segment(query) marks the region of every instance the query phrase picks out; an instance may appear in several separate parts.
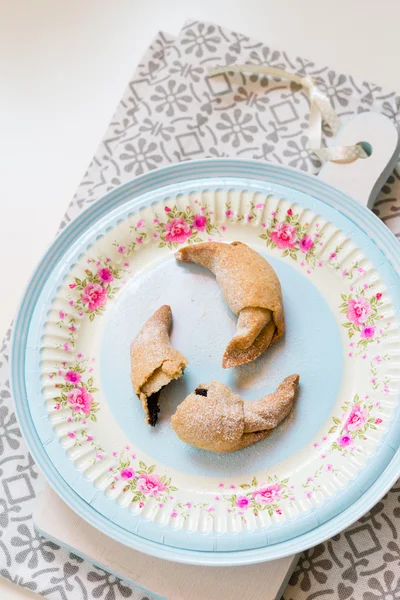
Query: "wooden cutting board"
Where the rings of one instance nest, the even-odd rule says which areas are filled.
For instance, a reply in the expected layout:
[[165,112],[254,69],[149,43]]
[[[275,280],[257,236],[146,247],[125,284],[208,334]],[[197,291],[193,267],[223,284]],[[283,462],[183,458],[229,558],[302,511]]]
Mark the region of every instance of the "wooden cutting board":
[[92,563],[116,575],[134,587],[142,587],[149,594],[154,594],[169,600],[220,600],[234,598],[240,598],[252,600],[274,600],[280,598],[297,563],[298,556],[291,556],[267,563],[235,567],[209,567],[186,565],[163,560],[149,556],[127,547],[111,539],[86,522],[67,506],[50,487],[46,487],[38,500],[33,517],[36,530],[42,535]]

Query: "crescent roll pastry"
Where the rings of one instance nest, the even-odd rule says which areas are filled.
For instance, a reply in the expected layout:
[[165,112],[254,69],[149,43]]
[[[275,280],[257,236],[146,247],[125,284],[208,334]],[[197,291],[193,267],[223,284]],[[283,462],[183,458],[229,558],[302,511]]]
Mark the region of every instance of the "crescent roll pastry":
[[172,314],[170,306],[164,305],[159,308],[146,322],[132,343],[130,351],[131,359],[131,379],[134,390],[141,402],[146,416],[147,424],[154,426],[158,420],[159,406],[159,396],[161,389],[167,385],[171,380],[181,377],[188,362],[186,358],[178,351],[173,348],[170,343],[169,334],[172,322]]
[[178,261],[198,263],[213,272],[229,307],[238,317],[236,334],[229,343],[224,354],[222,364],[224,368],[235,367],[252,361],[262,354],[268,346],[281,338],[285,330],[282,295],[280,283],[274,269],[261,255],[243,243],[236,241],[230,244],[218,242],[206,242],[185,247],[176,252],[175,256]]
[[209,384],[202,384],[179,405],[176,412],[171,419],[171,424],[177,435],[183,442],[199,448],[221,453],[233,452],[244,448],[267,437],[271,431],[288,415],[293,405],[299,383],[299,375],[295,374],[286,378],[274,392],[256,401],[244,401],[240,396],[234,393],[226,386],[214,380]]

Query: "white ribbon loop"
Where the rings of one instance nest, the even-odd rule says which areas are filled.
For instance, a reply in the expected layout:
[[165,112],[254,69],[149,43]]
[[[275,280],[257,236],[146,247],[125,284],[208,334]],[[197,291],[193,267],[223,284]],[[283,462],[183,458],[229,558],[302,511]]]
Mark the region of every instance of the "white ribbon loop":
[[282,69],[260,65],[243,64],[245,65],[228,65],[223,67],[209,68],[208,71],[209,76],[214,76],[228,72],[267,74],[294,82],[302,86],[308,93],[310,101],[310,110],[308,140],[308,147],[310,151],[317,155],[320,160],[338,162],[342,163],[351,162],[360,158],[366,158],[368,155],[360,144],[348,146],[338,146],[324,147],[322,144],[322,122],[327,123],[331,130],[334,137],[338,133],[341,123],[332,106],[329,99],[317,86],[314,78],[310,76],[305,77],[301,77],[295,74],[287,72]]

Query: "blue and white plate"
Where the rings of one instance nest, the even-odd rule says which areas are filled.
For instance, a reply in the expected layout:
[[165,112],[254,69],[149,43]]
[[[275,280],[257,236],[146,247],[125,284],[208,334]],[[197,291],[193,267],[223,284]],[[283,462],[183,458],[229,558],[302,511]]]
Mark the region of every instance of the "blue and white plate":
[[[399,475],[399,424],[400,340],[398,313],[400,290],[398,271],[400,255],[397,241],[375,216],[340,192],[314,178],[286,168],[251,161],[209,160],[176,165],[149,173],[109,193],[82,214],[60,234],[38,268],[26,292],[15,326],[12,368],[13,391],[21,426],[35,459],[62,498],[83,517],[114,539],[156,556],[200,564],[242,564],[271,559],[297,552],[329,537],[359,517],[381,497]],[[234,333],[236,318],[228,310],[213,276],[199,266],[177,264],[172,253],[181,245],[209,240],[242,240],[270,260],[282,283],[286,321],[286,336],[255,362],[234,370],[223,370],[220,364],[225,346]],[[256,399],[273,390],[286,375],[300,373],[301,389],[293,414],[264,441],[231,455],[218,455],[186,446],[176,436],[168,423],[177,406],[199,383],[219,379],[246,399]],[[160,420],[155,429],[145,425],[143,412],[130,384],[129,345],[145,320],[163,304],[171,304],[174,320],[171,343],[189,358],[186,375],[162,392]]]

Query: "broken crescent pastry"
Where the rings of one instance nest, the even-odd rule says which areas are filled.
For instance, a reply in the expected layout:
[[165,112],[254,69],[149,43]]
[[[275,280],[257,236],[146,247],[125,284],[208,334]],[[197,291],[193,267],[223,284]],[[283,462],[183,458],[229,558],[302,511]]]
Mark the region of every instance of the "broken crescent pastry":
[[171,426],[182,441],[198,448],[220,453],[233,452],[244,448],[267,437],[270,433],[291,411],[299,384],[299,375],[295,374],[286,378],[274,392],[258,400],[244,402],[240,396],[234,393],[226,386],[214,380],[209,384],[202,384],[179,405],[176,412],[171,419]]
[[224,354],[222,364],[224,368],[235,367],[252,361],[262,354],[268,346],[281,338],[285,330],[282,294],[279,280],[273,268],[261,255],[243,243],[236,241],[230,244],[218,242],[206,242],[185,247],[176,252],[175,256],[178,261],[198,263],[213,272],[229,307],[238,317],[236,334],[229,343]]
[[146,416],[147,424],[154,426],[158,419],[160,390],[174,379],[181,377],[188,362],[185,356],[171,346],[169,335],[172,322],[172,314],[170,306],[164,305],[159,308],[145,323],[131,345],[130,353],[131,359],[131,379],[134,390],[141,402]]

